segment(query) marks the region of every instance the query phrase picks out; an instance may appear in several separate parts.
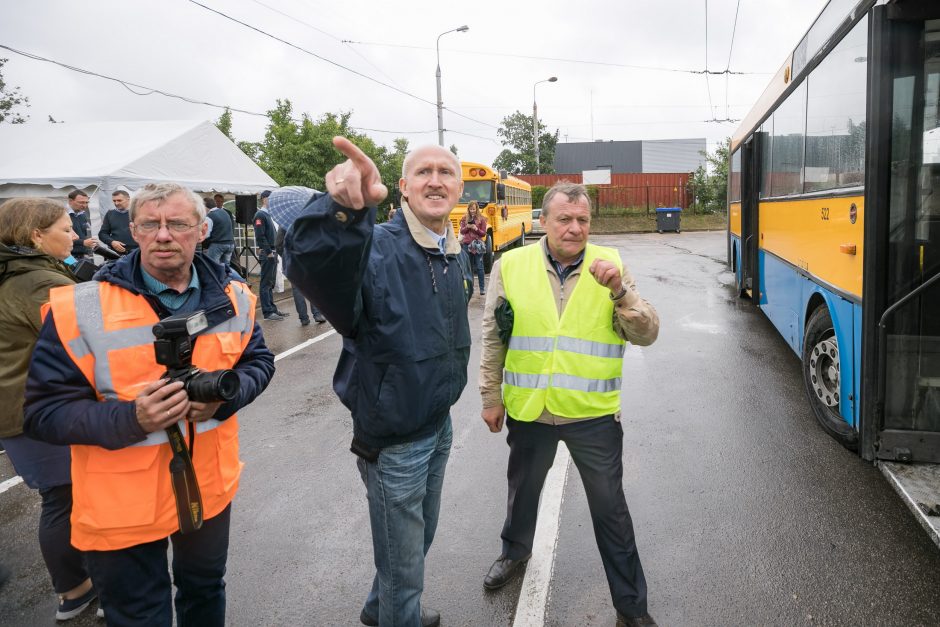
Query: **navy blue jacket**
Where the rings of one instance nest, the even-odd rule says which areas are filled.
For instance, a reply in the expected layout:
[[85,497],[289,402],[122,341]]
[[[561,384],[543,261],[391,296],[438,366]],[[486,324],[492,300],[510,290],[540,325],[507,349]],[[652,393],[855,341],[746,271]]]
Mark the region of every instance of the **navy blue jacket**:
[[[93,388],[65,351],[57,333],[51,312],[43,324],[31,361],[26,390],[24,431],[32,438],[56,444],[76,444],[97,445],[109,449],[119,449],[143,440],[147,435],[137,422],[134,401],[98,401]],[[251,339],[233,369],[239,375],[240,389],[236,398],[222,405],[213,417],[219,420],[226,419],[251,402],[266,388],[274,373],[274,356],[265,344],[260,326],[256,322]],[[211,328],[236,315],[223,288],[231,281],[240,279],[225,267],[196,255],[194,262],[200,281],[200,300],[198,309],[204,309]],[[136,294],[144,293],[140,264],[140,251],[135,250],[114,263],[104,266],[95,276],[95,280],[111,283]],[[161,319],[171,315],[156,297],[145,296]]]
[[91,248],[84,246],[83,241],[91,236],[91,227],[90,220],[87,209],[81,212],[74,212],[69,214],[72,223],[73,231],[78,235],[78,239],[73,242],[72,255],[77,258],[91,255],[93,252]]
[[277,232],[277,226],[268,211],[259,209],[256,213],[254,219],[254,234],[256,246],[261,249],[263,255],[266,256],[275,251],[275,244]]
[[468,314],[470,263],[451,232],[447,239],[451,244],[446,255],[433,245],[425,248],[413,237],[408,221],[424,236],[423,229],[406,207],[392,222],[375,226],[375,208],[354,212],[335,203],[328,194],[314,196],[285,236],[286,276],[314,303],[345,340],[333,379],[334,390],[352,414],[355,437],[376,448],[421,439],[435,433],[466,386],[470,346]]
[[99,240],[107,246],[111,247],[114,240],[118,240],[125,245],[127,251],[138,248],[137,242],[133,239],[129,225],[129,212],[112,209],[106,213],[98,233]]

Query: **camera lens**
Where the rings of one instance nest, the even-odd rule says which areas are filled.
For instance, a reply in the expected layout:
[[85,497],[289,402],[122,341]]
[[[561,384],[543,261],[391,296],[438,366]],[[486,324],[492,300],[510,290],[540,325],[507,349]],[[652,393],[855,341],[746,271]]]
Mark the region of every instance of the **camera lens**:
[[232,370],[219,370],[210,372],[199,372],[188,379],[185,386],[189,400],[203,402],[228,401],[233,399],[237,394],[240,388],[240,381],[236,373]]

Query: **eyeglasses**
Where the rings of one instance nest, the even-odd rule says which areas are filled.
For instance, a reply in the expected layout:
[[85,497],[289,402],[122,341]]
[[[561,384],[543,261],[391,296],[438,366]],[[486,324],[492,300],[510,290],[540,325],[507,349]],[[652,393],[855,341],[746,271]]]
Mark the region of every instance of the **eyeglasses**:
[[178,233],[185,233],[200,225],[198,224],[191,224],[180,221],[170,221],[165,223],[152,221],[134,224],[134,228],[139,232],[149,234],[157,232],[161,227],[165,226],[169,230]]

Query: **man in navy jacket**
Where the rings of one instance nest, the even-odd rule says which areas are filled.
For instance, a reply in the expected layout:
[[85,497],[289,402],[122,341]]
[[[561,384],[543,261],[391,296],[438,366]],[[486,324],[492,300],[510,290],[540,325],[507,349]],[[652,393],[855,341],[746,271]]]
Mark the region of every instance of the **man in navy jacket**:
[[375,165],[347,139],[337,137],[333,144],[349,158],[325,175],[327,194],[310,193],[298,200],[298,187],[273,191],[269,208],[276,222],[291,226],[285,241],[286,275],[320,310],[345,340],[334,377],[334,390],[353,416],[353,449],[367,492],[377,573],[359,618],[364,625],[439,625],[440,614],[421,606],[425,556],[433,540],[438,518],[444,472],[452,441],[450,410],[466,384],[470,342],[466,305],[469,299],[470,264],[455,237],[448,216],[462,193],[461,166],[453,154],[438,146],[421,147],[405,157],[400,188],[407,202],[393,221],[375,226],[376,206],[387,194]]

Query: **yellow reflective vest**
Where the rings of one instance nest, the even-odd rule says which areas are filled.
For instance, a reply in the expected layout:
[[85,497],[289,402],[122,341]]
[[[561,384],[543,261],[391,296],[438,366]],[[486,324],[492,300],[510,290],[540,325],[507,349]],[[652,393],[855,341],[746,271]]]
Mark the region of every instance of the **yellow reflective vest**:
[[503,399],[508,415],[519,421],[535,421],[546,409],[554,415],[570,418],[584,418],[616,413],[620,408],[622,361],[625,343],[613,329],[613,303],[608,289],[595,281],[587,271],[596,258],[612,261],[622,270],[622,263],[616,250],[590,244],[586,248],[582,273],[560,317],[545,265],[545,253],[541,245],[525,247],[504,254],[501,263],[501,277],[507,298],[514,312],[514,323],[504,366]]

